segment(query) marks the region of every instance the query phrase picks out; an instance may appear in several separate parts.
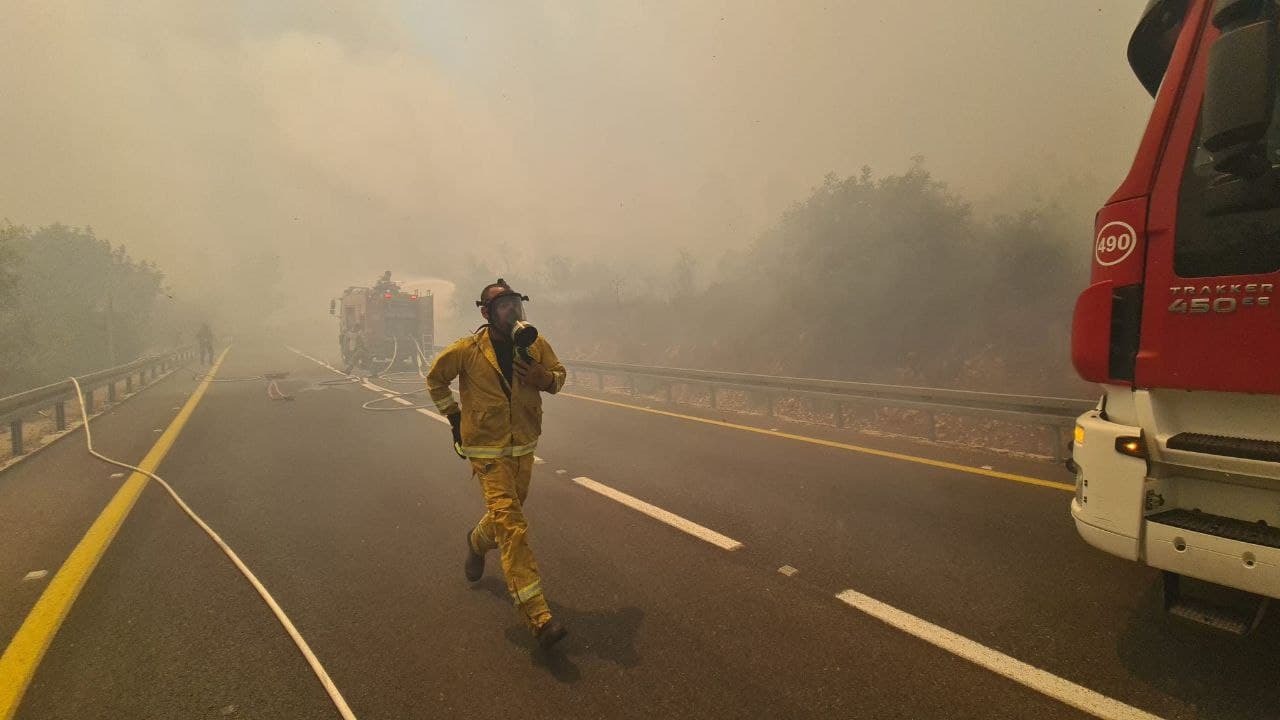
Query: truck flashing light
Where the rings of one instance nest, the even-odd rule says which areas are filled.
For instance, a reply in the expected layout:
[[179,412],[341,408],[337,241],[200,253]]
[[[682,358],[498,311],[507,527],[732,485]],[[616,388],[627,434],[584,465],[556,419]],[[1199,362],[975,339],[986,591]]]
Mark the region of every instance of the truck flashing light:
[[1141,437],[1118,437],[1115,441],[1115,448],[1117,452],[1131,457],[1140,458],[1146,458],[1146,449]]

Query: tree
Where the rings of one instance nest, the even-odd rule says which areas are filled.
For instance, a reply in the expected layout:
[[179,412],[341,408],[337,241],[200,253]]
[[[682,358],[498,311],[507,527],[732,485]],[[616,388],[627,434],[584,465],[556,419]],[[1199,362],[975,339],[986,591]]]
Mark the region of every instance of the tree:
[[20,261],[18,248],[21,242],[29,235],[29,231],[24,227],[16,226],[6,220],[0,223],[0,310],[12,307],[16,300],[18,277],[17,267]]
[[124,249],[97,238],[91,228],[75,228],[56,224],[31,231],[7,224],[0,232],[5,253],[20,259],[10,267],[14,281],[4,325],[4,367],[14,369],[1,379],[10,391],[111,365],[140,355],[148,348],[154,302],[164,278],[153,264],[135,262]]
[[677,260],[673,268],[670,284],[670,297],[672,302],[677,303],[687,302],[694,296],[696,288],[696,282],[697,262],[689,251],[685,249],[681,249]]
[[903,173],[877,177],[869,168],[844,178],[831,173],[749,245],[728,253],[699,290],[695,258],[681,250],[650,278],[629,267],[552,256],[539,267],[521,267],[528,278],[507,278],[537,299],[535,322],[551,336],[565,357],[671,364],[730,370],[1049,393],[1071,378],[1067,348],[1072,300],[1088,266],[1076,246],[1078,211],[1067,212],[1055,204],[1037,204],[1011,216],[977,217],[968,202],[932,176],[918,156]]
[[21,350],[29,342],[27,329],[17,310],[19,281],[20,250],[30,233],[26,228],[4,221],[0,226],[0,338],[5,339],[0,345],[0,396],[21,388],[21,383],[29,374],[28,360]]

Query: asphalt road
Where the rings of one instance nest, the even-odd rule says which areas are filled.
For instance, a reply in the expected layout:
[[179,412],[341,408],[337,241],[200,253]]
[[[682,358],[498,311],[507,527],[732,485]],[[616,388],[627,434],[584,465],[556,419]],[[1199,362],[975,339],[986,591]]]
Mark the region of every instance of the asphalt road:
[[[1227,637],[1162,615],[1157,573],[1094,551],[1075,536],[1064,491],[561,395],[549,399],[527,515],[551,607],[572,634],[551,654],[537,650],[506,595],[496,556],[478,585],[462,578],[463,533],[483,512],[479,489],[451,448],[446,426],[418,412],[368,412],[360,406],[378,395],[359,385],[325,385],[335,374],[281,346],[235,346],[226,357],[219,379],[289,372],[279,385],[293,400],[270,400],[263,380],[211,383],[158,470],[248,564],[283,607],[359,718],[592,718],[613,717],[1070,718],[1090,715],[863,612],[836,597],[850,589],[921,621],[927,635],[941,629],[1128,707],[1167,718],[1280,718],[1279,619],[1270,618],[1249,638]],[[337,718],[337,710],[279,622],[217,547],[151,482],[61,622],[18,707],[17,718]],[[79,433],[0,473],[0,639],[12,637],[69,553],[124,481],[118,470],[87,456]],[[99,451],[136,464],[199,383],[181,371],[120,405],[93,423]],[[863,437],[825,428],[790,425],[782,430],[1068,483],[1064,470],[1051,466]],[[573,480],[584,477],[741,543],[728,551]],[[670,407],[673,412],[769,429],[765,421]],[[48,570],[46,579],[23,579],[32,570]]]

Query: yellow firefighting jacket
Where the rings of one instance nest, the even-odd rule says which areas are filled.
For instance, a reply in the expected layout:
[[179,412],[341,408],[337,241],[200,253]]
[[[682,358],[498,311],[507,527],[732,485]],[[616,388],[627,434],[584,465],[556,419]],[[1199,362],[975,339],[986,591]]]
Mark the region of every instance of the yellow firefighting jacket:
[[[470,458],[490,458],[527,455],[534,452],[541,432],[542,402],[539,390],[523,383],[514,372],[510,387],[503,376],[486,327],[474,334],[454,342],[435,359],[427,376],[427,389],[437,408],[445,416],[461,411],[462,452]],[[549,393],[558,393],[566,381],[566,371],[549,344],[540,336],[529,349],[533,359],[541,363],[554,377]],[[455,377],[459,379],[461,408],[455,400],[449,385]]]

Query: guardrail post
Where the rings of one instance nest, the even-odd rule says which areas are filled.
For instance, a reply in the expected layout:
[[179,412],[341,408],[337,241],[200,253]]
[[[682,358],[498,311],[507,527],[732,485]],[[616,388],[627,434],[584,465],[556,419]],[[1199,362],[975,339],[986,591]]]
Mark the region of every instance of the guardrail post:
[[92,414],[94,407],[93,403],[94,401],[94,393],[92,389],[86,388],[82,388],[82,392],[81,397],[86,415]]
[[16,457],[23,454],[23,424],[21,419],[16,419],[10,422],[11,446],[13,456]]
[[116,389],[116,382],[117,381],[113,380],[108,383],[107,402],[116,402],[117,398]]
[[65,402],[59,401],[54,405],[55,421],[55,428],[59,431],[63,431],[66,429],[66,425]]
[[132,393],[133,389],[133,374],[131,373],[125,377],[125,389],[126,393]]
[[1054,462],[1062,462],[1067,459],[1064,435],[1061,428],[1057,426],[1046,426],[1049,436],[1049,441],[1051,449],[1051,456]]

